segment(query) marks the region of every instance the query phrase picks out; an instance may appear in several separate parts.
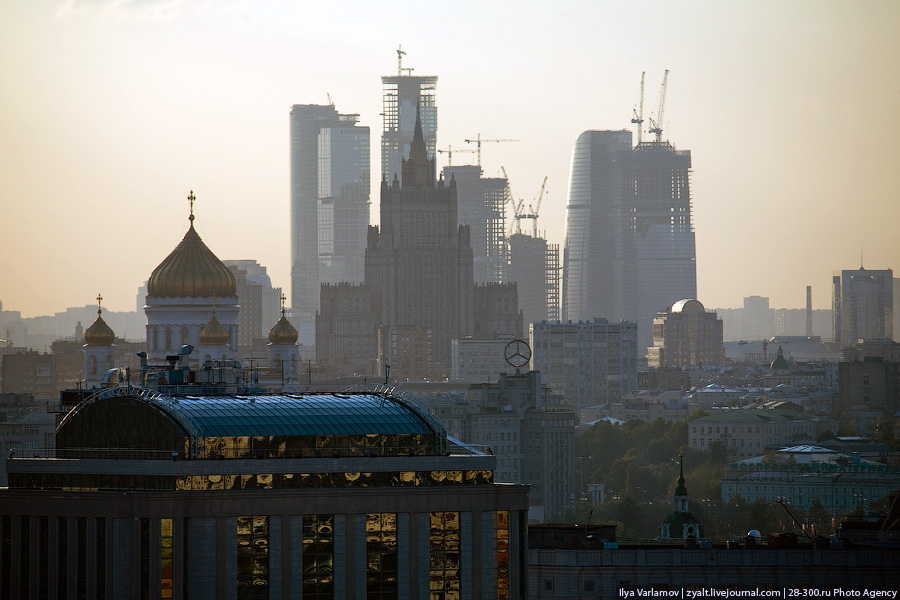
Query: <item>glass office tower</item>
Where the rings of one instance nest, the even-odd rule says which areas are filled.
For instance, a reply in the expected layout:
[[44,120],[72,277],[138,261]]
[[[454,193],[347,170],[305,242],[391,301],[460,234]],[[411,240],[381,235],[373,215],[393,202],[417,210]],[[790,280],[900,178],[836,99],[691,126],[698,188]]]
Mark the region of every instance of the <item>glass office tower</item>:
[[589,130],[580,135],[573,150],[571,166],[564,255],[563,319],[592,321],[594,317],[620,320],[624,311],[621,285],[614,283],[622,280],[622,263],[615,258],[622,255],[622,233],[620,213],[623,209],[625,186],[625,165],[631,153],[631,132]]
[[370,170],[370,128],[357,125],[358,114],[339,114],[333,105],[293,105],[290,118],[292,306],[302,316],[312,316],[319,308],[319,284],[346,281],[356,283],[363,281],[364,259],[369,213]]

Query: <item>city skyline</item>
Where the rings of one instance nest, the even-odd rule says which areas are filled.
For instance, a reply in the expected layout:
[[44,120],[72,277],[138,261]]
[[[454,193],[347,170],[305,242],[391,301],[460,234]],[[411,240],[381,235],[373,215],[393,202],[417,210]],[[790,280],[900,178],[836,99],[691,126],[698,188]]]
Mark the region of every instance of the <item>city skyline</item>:
[[[341,112],[360,113],[360,126],[381,128],[381,77],[397,73],[397,46],[414,75],[439,76],[437,147],[461,146],[479,134],[522,140],[482,147],[485,176],[495,177],[504,165],[515,195],[530,202],[548,175],[539,226],[551,243],[563,245],[571,150],[579,134],[588,129],[630,129],[642,71],[646,71],[645,116],[653,111],[664,69],[670,69],[662,138],[693,153],[692,195],[697,249],[698,299],[709,308],[739,307],[748,295],[768,296],[773,307],[804,307],[806,285],[812,285],[813,308],[831,308],[831,275],[847,268],[897,269],[900,241],[895,224],[900,210],[890,197],[900,186],[893,140],[900,131],[900,116],[893,107],[900,92],[900,42],[893,33],[900,22],[900,9],[892,3],[799,2],[728,5],[700,1],[673,6],[657,3],[567,3],[552,10],[530,3],[511,8],[464,4],[453,14],[403,4],[389,10],[354,2],[340,9],[275,3],[263,11],[239,2],[44,2],[6,4],[0,10],[0,64],[6,84],[0,99],[0,127],[5,143],[0,162],[0,194],[6,226],[0,247],[0,302],[28,318],[89,304],[100,290],[108,311],[133,310],[135,292],[188,229],[187,192],[194,189],[197,232],[221,260],[254,259],[267,268],[275,286],[290,288],[289,112],[293,103],[329,104],[329,95]],[[380,136],[372,135],[370,161],[380,156]],[[474,154],[465,153],[453,165],[474,162]],[[377,225],[377,198],[372,198],[371,221]],[[334,27],[308,28],[309,23],[333,23]]]

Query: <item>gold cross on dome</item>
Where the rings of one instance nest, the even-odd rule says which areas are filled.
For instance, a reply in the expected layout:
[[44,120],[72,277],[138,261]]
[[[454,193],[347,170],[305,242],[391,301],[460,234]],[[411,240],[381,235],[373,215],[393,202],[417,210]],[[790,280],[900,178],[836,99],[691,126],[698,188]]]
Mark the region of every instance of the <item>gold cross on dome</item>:
[[190,204],[190,214],[189,219],[192,223],[194,219],[193,208],[193,207],[195,199],[196,199],[192,190],[190,190],[189,196],[186,198],[189,200]]
[[102,296],[98,293],[97,299],[98,303],[98,316],[101,312],[101,308]]
[[285,307],[286,295],[282,292],[281,299],[281,310],[283,316],[285,312]]

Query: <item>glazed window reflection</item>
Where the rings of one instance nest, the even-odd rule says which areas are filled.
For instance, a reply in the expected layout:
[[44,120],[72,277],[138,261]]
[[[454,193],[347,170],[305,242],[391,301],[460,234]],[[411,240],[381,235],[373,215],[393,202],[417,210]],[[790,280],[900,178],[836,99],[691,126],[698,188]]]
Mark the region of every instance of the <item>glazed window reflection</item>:
[[303,545],[302,554],[303,576],[302,595],[305,600],[332,600],[334,592],[334,516],[325,514],[303,515]]
[[60,473],[13,473],[9,475],[9,487],[17,489],[60,489],[70,491],[124,490],[158,490],[199,491],[210,490],[375,487],[451,485],[487,485],[493,482],[493,472],[489,470],[473,470],[469,471],[430,471],[372,472],[259,474],[224,474],[173,476],[157,475],[84,474]]
[[381,600],[396,599],[398,596],[397,519],[396,513],[375,513],[366,515],[367,582],[367,600]]
[[430,533],[430,600],[460,600],[460,512],[431,512]]
[[173,576],[174,556],[173,552],[174,548],[173,543],[173,519],[169,518],[164,518],[160,520],[160,592],[162,599],[168,599],[173,598]]
[[237,520],[237,598],[242,599],[248,599],[252,600],[265,599],[269,598],[269,565],[268,561],[269,527],[269,516],[239,516]]
[[509,547],[509,515],[508,511],[498,511],[496,514],[496,540],[497,576],[498,580],[497,587],[497,596],[498,600],[510,600],[510,594]]

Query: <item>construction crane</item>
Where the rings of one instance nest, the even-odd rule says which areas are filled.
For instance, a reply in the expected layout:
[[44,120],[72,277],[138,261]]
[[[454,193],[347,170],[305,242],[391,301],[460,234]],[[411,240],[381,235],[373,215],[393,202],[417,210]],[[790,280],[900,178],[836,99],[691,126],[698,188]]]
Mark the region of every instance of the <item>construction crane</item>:
[[665,70],[665,71],[660,93],[658,119],[654,120],[651,116],[649,120],[651,127],[648,131],[656,135],[656,142],[661,142],[662,132],[662,126],[664,122],[664,114],[667,80],[669,69]]
[[637,135],[638,133],[638,145],[640,145],[642,141],[642,124],[644,120],[643,117],[644,91],[645,73],[642,71],[641,83],[640,87],[639,110],[636,108],[633,109],[633,117],[630,123],[637,124],[638,128]]
[[398,76],[402,76],[402,70],[403,72],[402,63],[402,57],[408,53],[402,50],[402,45],[398,45],[397,53],[398,61]]
[[514,229],[518,229],[517,233],[521,233],[520,229],[518,226],[519,220],[518,216],[520,213],[524,204],[524,199],[518,199],[518,203],[516,197],[509,182],[509,178],[503,166],[501,166],[501,171],[507,182],[507,188],[509,192],[509,198],[511,199],[513,208],[513,219],[511,223],[507,237],[513,235]]
[[534,208],[530,203],[528,207],[529,213],[521,213],[521,205],[518,212],[515,216],[517,233],[521,233],[519,221],[523,219],[531,219],[533,224],[533,237],[536,238],[538,237],[537,223],[541,202],[544,195],[546,185],[548,177],[546,175],[543,181]]
[[442,149],[437,150],[438,153],[448,153],[448,166],[452,166],[452,152],[475,152],[475,150],[456,146],[448,145],[448,147],[446,150]]
[[[477,133],[475,139],[465,139],[466,143],[477,143],[477,165],[481,168],[481,146],[482,142],[518,142],[521,140],[515,139],[505,139],[485,134]],[[486,139],[481,136],[487,136],[487,139]]]

